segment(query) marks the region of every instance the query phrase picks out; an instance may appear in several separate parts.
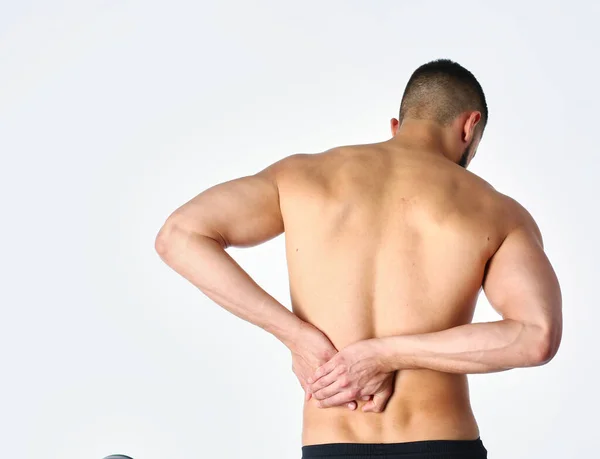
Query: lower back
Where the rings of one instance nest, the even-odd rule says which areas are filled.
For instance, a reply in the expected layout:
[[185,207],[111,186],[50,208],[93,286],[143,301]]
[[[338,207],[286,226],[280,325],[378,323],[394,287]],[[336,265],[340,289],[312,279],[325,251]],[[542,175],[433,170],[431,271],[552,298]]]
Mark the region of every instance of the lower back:
[[[395,377],[394,390],[383,413],[363,413],[360,408],[367,402],[357,401],[358,408],[352,412],[347,407],[317,408],[314,398],[304,403],[302,445],[343,442],[354,443],[389,443],[425,440],[454,439],[459,440],[477,438],[479,434],[477,425],[470,406],[467,376],[440,372],[425,369],[397,371]],[[328,290],[313,290],[314,295],[322,294],[322,302],[313,297],[311,301],[301,300],[298,294],[293,302],[298,315],[305,317],[325,333],[338,350],[363,339],[409,334],[433,332],[470,322],[473,299],[461,307],[447,304],[445,312],[422,300],[425,290],[419,295],[402,295],[392,286],[390,295],[382,295],[375,300],[376,305],[360,304],[351,296],[357,293],[351,289],[344,290],[343,284],[332,281]]]
[[363,413],[360,408],[367,402],[357,401],[358,408],[352,412],[347,407],[317,408],[314,399],[304,403],[302,445],[330,443],[390,443],[429,440],[463,440],[476,439],[480,434],[470,405],[466,375],[445,374],[428,370],[405,370],[397,372],[394,391],[383,413]]

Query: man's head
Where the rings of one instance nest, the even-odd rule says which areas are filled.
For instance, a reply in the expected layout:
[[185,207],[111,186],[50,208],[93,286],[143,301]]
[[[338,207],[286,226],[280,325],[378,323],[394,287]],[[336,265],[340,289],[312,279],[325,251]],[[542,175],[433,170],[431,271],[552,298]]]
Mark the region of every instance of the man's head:
[[398,120],[392,120],[392,134],[396,135],[396,130],[407,120],[426,120],[441,126],[449,133],[453,143],[453,148],[458,148],[461,155],[456,161],[465,168],[474,156],[488,119],[488,111],[485,96],[480,84],[472,73],[457,63],[447,59],[440,59],[424,64],[415,70],[408,82],[403,95]]

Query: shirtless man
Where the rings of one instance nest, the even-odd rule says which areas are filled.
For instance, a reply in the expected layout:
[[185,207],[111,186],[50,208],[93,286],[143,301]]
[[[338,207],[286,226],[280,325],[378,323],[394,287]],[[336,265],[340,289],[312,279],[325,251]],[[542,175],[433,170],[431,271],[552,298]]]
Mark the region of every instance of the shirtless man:
[[[557,278],[543,250],[541,234],[530,214],[518,203],[466,170],[478,147],[488,116],[484,93],[473,74],[455,62],[440,59],[419,67],[411,76],[402,99],[399,118],[391,120],[392,139],[379,143],[338,147],[318,154],[294,154],[254,174],[210,187],[172,213],[156,237],[156,250],[164,261],[225,309],[273,334],[291,350],[293,370],[305,391],[302,440],[303,457],[396,457],[401,454],[420,457],[487,458],[469,399],[467,374],[493,372],[545,364],[556,354],[562,334],[561,294]],[[227,247],[251,247],[281,234],[284,230],[293,313],[258,286],[226,252]],[[476,301],[482,287],[491,305],[501,314],[503,320],[471,324]]]

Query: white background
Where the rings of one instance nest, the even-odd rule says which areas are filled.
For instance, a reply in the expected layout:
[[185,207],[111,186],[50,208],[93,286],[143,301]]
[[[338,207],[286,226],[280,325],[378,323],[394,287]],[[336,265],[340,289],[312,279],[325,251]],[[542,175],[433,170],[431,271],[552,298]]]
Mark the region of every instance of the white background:
[[[300,458],[302,392],[291,370],[290,352],[274,338],[226,312],[160,261],[153,240],[168,213],[210,185],[255,172],[288,154],[318,152],[339,145],[380,141],[389,138],[389,119],[397,115],[401,95],[412,70],[429,60],[447,56],[474,72],[487,95],[491,118],[471,170],[528,207],[542,229],[548,253],[561,281],[564,298],[564,338],[559,354],[548,366],[470,377],[473,406],[490,459],[595,457],[598,422],[598,302],[594,283],[598,278],[598,150],[600,6],[592,2],[464,2],[332,1],[12,1],[0,0],[0,188],[2,257],[0,343],[0,455],[7,458],[99,459],[120,452],[136,459],[239,458]],[[264,245],[230,252],[268,292],[289,306],[282,236]],[[482,297],[475,321],[499,318]]]

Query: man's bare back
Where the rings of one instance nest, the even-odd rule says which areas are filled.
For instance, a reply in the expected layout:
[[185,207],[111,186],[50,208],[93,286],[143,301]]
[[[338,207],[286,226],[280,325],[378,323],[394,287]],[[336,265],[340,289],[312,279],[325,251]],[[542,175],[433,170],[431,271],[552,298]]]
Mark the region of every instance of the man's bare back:
[[[296,315],[324,331],[338,349],[367,338],[434,332],[471,322],[487,263],[510,229],[519,223],[513,202],[475,175],[435,153],[411,150],[391,141],[374,144],[340,147],[318,155],[298,155],[290,158],[277,177],[286,232],[286,246],[293,310]],[[312,400],[305,403],[303,443],[348,442],[394,442],[429,439],[475,439],[479,434],[470,406],[466,376],[421,369],[401,371],[396,378],[394,394],[384,412],[378,415],[338,407],[324,410],[317,408]]]
[[[306,393],[303,414],[303,457],[367,457],[372,451],[370,444],[388,444],[384,452],[422,458],[442,447],[449,457],[487,457],[469,401],[467,373],[485,373],[545,364],[556,355],[562,334],[561,295],[557,278],[545,254],[539,229],[527,210],[465,169],[477,152],[488,112],[473,76],[451,61],[436,61],[418,68],[406,88],[399,119],[391,119],[392,139],[380,143],[339,147],[317,154],[299,154],[286,157],[254,175],[239,178],[210,187],[173,212],[158,233],[155,246],[162,259],[222,307],[271,333],[292,351],[293,370]],[[251,247],[284,233],[292,302],[292,312],[257,285],[226,251],[228,247]],[[480,288],[503,319],[494,322],[471,323]],[[342,452],[335,444],[364,444]]]

